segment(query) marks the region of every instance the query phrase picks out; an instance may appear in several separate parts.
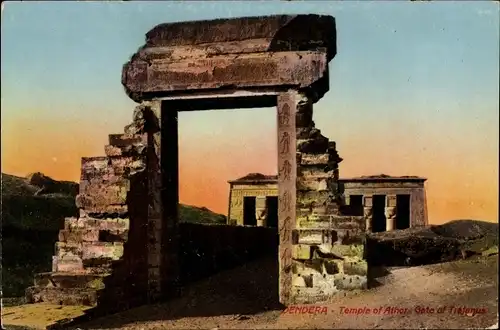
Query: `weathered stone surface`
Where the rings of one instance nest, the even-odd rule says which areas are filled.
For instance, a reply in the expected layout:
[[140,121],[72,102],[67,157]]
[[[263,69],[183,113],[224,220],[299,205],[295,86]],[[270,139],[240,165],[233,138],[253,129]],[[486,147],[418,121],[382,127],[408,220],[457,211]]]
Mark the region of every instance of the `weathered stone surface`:
[[111,145],[117,147],[125,147],[135,145],[146,145],[147,143],[147,136],[144,134],[110,134],[109,137],[109,145]]
[[130,226],[130,222],[128,218],[108,218],[100,219],[85,217],[79,218],[65,218],[65,229],[95,229],[105,231],[117,231],[122,232],[128,230]]
[[326,191],[308,191],[299,190],[297,193],[297,208],[310,208],[312,211],[312,208],[323,205],[327,205],[331,200],[330,192]]
[[56,242],[55,247],[55,255],[56,255],[60,257],[68,256],[75,257],[73,256],[80,257],[81,257],[82,253],[83,246],[81,242]]
[[337,277],[336,276],[335,283],[334,281],[336,287],[340,290],[362,290],[367,289],[367,278],[366,276],[354,275],[342,275]]
[[81,181],[91,181],[95,180],[100,182],[104,181],[122,181],[127,177],[141,171],[145,170],[146,166],[144,157],[138,156],[126,156],[122,157],[98,157],[82,158]]
[[60,273],[40,273],[35,275],[34,285],[38,287],[55,288],[90,288],[99,289],[104,286],[98,282],[102,283],[104,275],[88,274]]
[[27,289],[26,296],[29,303],[36,303],[43,302],[61,305],[74,305],[95,306],[97,299],[97,294],[96,290],[92,289],[68,288],[58,288],[36,287],[31,287]]
[[309,154],[303,153],[301,157],[301,165],[327,165],[331,162],[331,158],[330,154],[326,153],[320,154]]
[[349,275],[358,275],[366,277],[368,273],[368,265],[366,261],[361,259],[362,257],[362,253],[364,252],[361,252],[361,256],[357,256],[356,258],[353,258],[345,260],[343,266],[343,270],[344,274]]
[[89,203],[93,200],[93,204],[97,206],[118,205],[123,205],[127,204],[127,195],[130,188],[130,182],[127,180],[121,180],[121,182],[110,183],[105,181],[100,183],[96,182],[82,181],[80,185],[80,193],[78,198]]
[[[203,53],[199,53],[194,56],[204,56],[225,53],[241,53],[248,49],[252,52],[313,50],[324,49],[328,54],[328,62],[336,55],[336,33],[335,20],[332,16],[318,15],[275,15],[273,16],[261,16],[234,18],[228,18],[213,20],[167,23],[157,25],[146,34],[146,48],[153,47],[169,47],[198,45],[205,46]],[[249,41],[257,40],[253,42],[254,46],[249,46]]]
[[83,263],[81,258],[77,256],[73,255],[59,256],[55,255],[57,256],[53,256],[52,267],[52,272],[64,272],[79,273],[84,272]]
[[99,230],[93,229],[74,229],[70,230],[60,230],[58,238],[59,242],[90,242],[99,240]]
[[[299,88],[304,88],[312,85],[323,77],[327,69],[327,62],[326,53],[318,52],[302,51],[298,52],[285,52],[213,56],[209,59],[193,59],[182,61],[157,60],[148,62],[140,60],[133,60],[124,66],[122,78],[122,82],[130,96],[137,100],[142,99],[144,95],[160,95],[161,93],[192,90],[209,90],[224,87],[238,88],[261,87],[275,87],[283,85],[295,86]],[[140,92],[141,97],[132,95],[138,95]]]
[[108,258],[112,260],[118,260],[123,254],[123,244],[118,242],[109,243],[107,242],[97,242],[95,243],[83,243],[82,252],[82,258],[83,260],[87,259],[91,259]]
[[356,257],[362,259],[363,257],[364,250],[364,246],[359,244],[358,245],[354,244],[350,245],[334,244],[331,247],[331,252],[345,257]]
[[315,177],[297,176],[297,188],[298,190],[321,191],[325,191],[329,192],[337,190],[337,180],[333,177]]
[[78,195],[76,199],[76,206],[83,209],[89,214],[95,215],[100,214],[114,214],[118,216],[127,216],[128,212],[128,209],[126,205],[111,205],[105,201],[107,200],[102,201],[99,197],[95,197],[87,195]]
[[297,244],[292,246],[292,258],[298,260],[306,260],[311,259],[312,254],[311,253],[311,246],[309,245]]

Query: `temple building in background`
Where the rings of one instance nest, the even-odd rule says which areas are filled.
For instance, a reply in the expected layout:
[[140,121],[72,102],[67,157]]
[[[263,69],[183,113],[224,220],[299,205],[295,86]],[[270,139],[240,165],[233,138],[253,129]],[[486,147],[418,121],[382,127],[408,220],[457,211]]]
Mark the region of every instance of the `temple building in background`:
[[[366,230],[370,232],[379,232],[428,225],[427,205],[425,187],[426,178],[414,176],[390,176],[383,174],[340,179],[339,183],[344,190],[344,204],[341,210],[343,215],[366,217]],[[228,224],[234,225],[278,227],[278,187],[276,175],[266,175],[258,173],[251,173],[238,179],[229,181],[230,186],[229,197]]]

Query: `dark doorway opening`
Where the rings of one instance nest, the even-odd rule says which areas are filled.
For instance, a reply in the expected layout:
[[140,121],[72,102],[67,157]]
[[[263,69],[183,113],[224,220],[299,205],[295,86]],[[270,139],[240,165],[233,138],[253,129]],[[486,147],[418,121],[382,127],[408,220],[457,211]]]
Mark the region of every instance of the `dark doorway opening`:
[[363,195],[350,195],[349,201],[350,203],[349,212],[350,210],[350,215],[355,216],[363,216]]
[[410,195],[397,195],[396,198],[397,205],[396,212],[397,210],[396,216],[396,220],[395,229],[405,229],[410,227]]
[[256,226],[257,223],[256,218],[256,197],[244,197],[243,202],[243,210],[244,214],[243,215],[244,225]]
[[386,195],[373,195],[373,204],[372,223],[371,228],[372,226],[372,232],[381,232],[386,231],[386,220],[385,213]]
[[269,196],[266,198],[267,218],[267,226],[270,227],[277,228],[278,226],[278,197],[276,196]]

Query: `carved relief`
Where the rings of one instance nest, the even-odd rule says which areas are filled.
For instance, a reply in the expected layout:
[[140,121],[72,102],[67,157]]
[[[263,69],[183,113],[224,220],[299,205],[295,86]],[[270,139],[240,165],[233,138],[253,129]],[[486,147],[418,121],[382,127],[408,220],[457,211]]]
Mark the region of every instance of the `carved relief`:
[[234,207],[238,207],[242,206],[242,199],[239,195],[238,197],[234,197],[232,200],[232,202],[231,206]]
[[292,196],[291,196],[289,191],[285,191],[282,196],[279,197],[279,202],[280,212],[290,212],[291,210],[291,202]]
[[396,207],[397,201],[397,197],[394,195],[387,195],[386,204],[387,207]]
[[286,217],[279,229],[280,244],[283,244],[290,243],[291,239],[291,219],[288,215],[288,217]]
[[284,247],[280,252],[280,262],[282,266],[281,268],[283,269],[284,267],[285,272],[289,272],[291,270],[289,269],[292,263],[292,252],[290,247]]
[[256,209],[256,219],[259,220],[265,220],[267,217],[267,209],[263,208],[259,208],[261,209]]
[[281,109],[279,110],[278,111],[278,124],[281,126],[289,126],[290,118],[290,109],[289,105],[285,103]]
[[279,282],[280,284],[280,301],[287,304],[290,300],[292,282],[292,275],[291,271],[292,259],[292,231],[295,226],[296,173],[296,168],[297,150],[296,152],[295,104],[296,92],[282,93],[278,97],[278,159],[278,219],[280,246],[279,250],[280,270]]
[[282,180],[286,181],[290,180],[290,176],[292,168],[292,167],[291,163],[287,160],[284,160],[282,167],[279,170],[279,175],[282,179]]
[[279,142],[280,148],[280,154],[286,154],[290,153],[290,137],[288,133],[287,131],[283,132]]
[[268,196],[276,196],[277,194],[277,190],[269,190],[271,189],[263,190],[259,190],[251,189],[253,190],[249,190],[243,191],[243,196],[245,197],[249,196],[253,197]]

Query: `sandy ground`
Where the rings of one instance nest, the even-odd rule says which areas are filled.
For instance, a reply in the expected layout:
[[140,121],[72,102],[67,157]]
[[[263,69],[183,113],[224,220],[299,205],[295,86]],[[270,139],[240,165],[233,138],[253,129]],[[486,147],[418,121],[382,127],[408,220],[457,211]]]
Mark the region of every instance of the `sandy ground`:
[[[337,298],[327,303],[317,304],[312,313],[288,312],[277,302],[277,265],[274,259],[263,259],[217,275],[193,285],[183,293],[183,297],[164,304],[141,307],[79,325],[80,329],[259,329],[384,328],[486,328],[498,322],[498,264],[497,255],[491,257],[426,266],[406,268],[394,268],[379,272],[376,287],[360,294]],[[16,323],[14,317],[23,318],[27,312],[20,314],[11,307],[4,310],[4,324],[24,324],[19,319]],[[56,306],[42,305],[45,314],[54,316]],[[35,324],[31,322],[29,326],[43,328],[48,322]],[[30,319],[37,319],[36,313],[32,313]],[[78,314],[74,309],[65,313]],[[462,313],[459,307],[469,309]],[[352,308],[352,313],[342,312]],[[361,308],[364,312],[354,313]],[[386,309],[393,307],[392,312]]]

